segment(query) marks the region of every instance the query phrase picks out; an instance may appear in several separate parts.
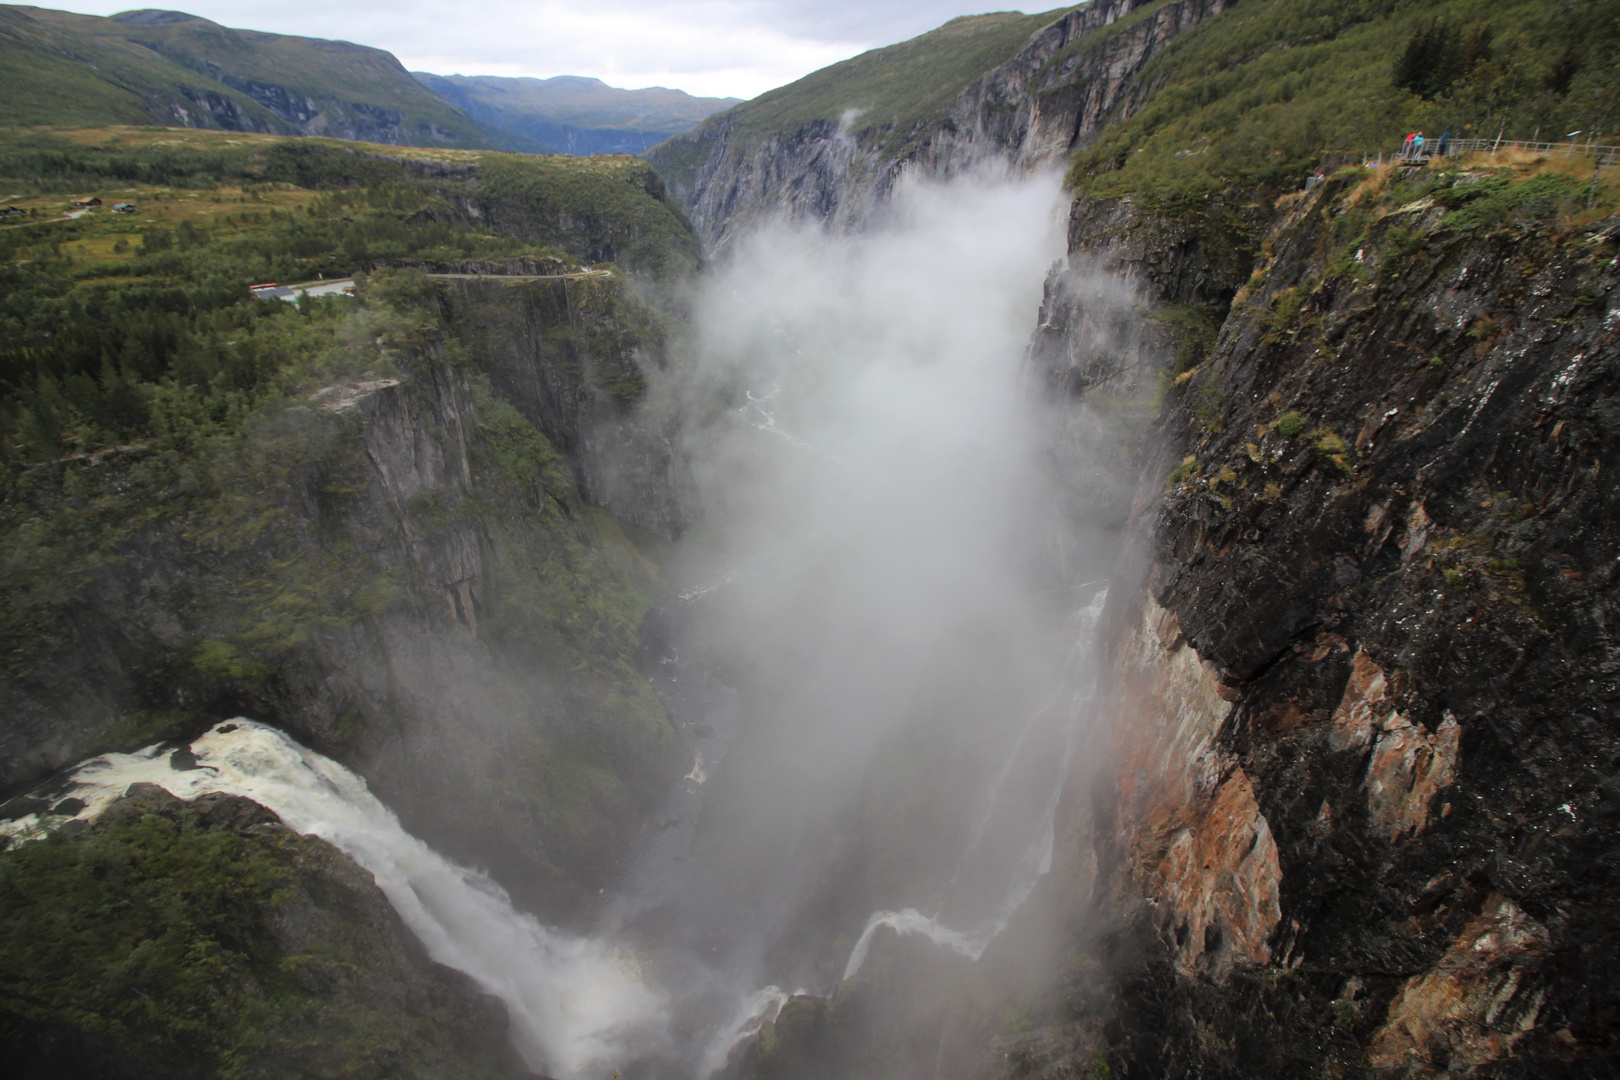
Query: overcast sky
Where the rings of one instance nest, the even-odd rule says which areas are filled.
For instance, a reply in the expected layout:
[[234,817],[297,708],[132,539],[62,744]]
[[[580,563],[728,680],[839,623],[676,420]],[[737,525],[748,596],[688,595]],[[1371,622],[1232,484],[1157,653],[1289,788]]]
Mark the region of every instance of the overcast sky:
[[[667,86],[700,95],[750,97],[859,52],[914,36],[959,15],[999,9],[992,0],[695,0],[279,0],[275,4],[245,0],[189,0],[181,10],[233,27],[345,40],[390,50],[410,69],[445,74],[527,76],[591,75],[619,87]],[[131,8],[130,3],[33,1],[42,5],[102,16]]]

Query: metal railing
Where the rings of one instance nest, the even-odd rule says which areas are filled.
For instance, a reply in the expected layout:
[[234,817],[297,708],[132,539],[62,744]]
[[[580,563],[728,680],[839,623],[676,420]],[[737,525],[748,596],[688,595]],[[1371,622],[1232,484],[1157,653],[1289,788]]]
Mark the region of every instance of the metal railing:
[[1413,155],[1398,150],[1387,157],[1381,153],[1375,158],[1364,158],[1364,164],[1378,164],[1403,162],[1420,163],[1439,155],[1440,144],[1445,143],[1445,157],[1455,157],[1475,152],[1494,153],[1503,150],[1518,150],[1544,154],[1595,155],[1599,166],[1609,166],[1620,162],[1620,146],[1595,144],[1575,138],[1557,142],[1479,138],[1454,138],[1443,140],[1436,138],[1426,138],[1421,151]]

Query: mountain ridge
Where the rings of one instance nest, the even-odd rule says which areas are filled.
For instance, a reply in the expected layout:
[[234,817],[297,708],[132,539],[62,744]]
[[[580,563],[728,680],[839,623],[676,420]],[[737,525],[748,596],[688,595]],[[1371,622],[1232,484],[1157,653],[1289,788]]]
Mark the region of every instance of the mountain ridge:
[[640,153],[741,99],[696,97],[667,88],[618,89],[591,77],[566,75],[543,79],[411,73],[388,51],[357,43],[229,27],[178,10],[140,9],[104,18],[30,6],[0,5],[0,73],[10,92],[0,104],[0,125],[62,127],[153,124],[276,134],[320,135],[398,145],[437,146],[542,154]]
[[[115,123],[211,128],[279,134],[325,135],[391,144],[491,148],[498,142],[462,113],[420,88],[391,53],[357,44],[233,29],[186,13],[146,9],[107,19],[36,7],[7,6],[0,10],[0,72],[13,90],[0,105],[0,122],[8,125],[94,126]],[[330,55],[341,54],[342,63],[331,63]]]
[[621,89],[589,76],[560,75],[547,78],[449,75],[411,72],[415,81],[484,125],[520,137],[529,138],[571,154],[608,153],[642,153],[666,139],[682,134],[710,115],[741,103],[741,99],[697,97],[678,90],[661,87]]
[[1027,171],[1060,161],[1106,124],[1137,109],[1153,89],[1140,78],[1145,67],[1175,38],[1233,6],[1234,0],[1094,0],[1090,4],[1029,16],[1006,13],[961,18],[907,42],[862,54],[710,118],[691,133],[673,138],[644,155],[658,168],[708,244],[721,247],[763,217],[803,218],[842,231],[858,228],[881,211],[901,177],[912,173],[944,179],[991,162]]

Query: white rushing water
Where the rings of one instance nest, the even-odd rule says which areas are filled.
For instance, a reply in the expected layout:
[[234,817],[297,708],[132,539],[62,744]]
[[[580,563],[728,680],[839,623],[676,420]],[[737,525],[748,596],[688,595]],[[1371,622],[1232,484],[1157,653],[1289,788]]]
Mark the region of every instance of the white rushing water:
[[765,1023],[774,1021],[791,997],[806,992],[801,989],[791,994],[772,984],[760,990],[745,999],[730,1022],[722,1026],[706,1047],[694,1075],[700,1078],[709,1076],[724,1067],[729,1051],[740,1041],[758,1032]]
[[[94,819],[137,781],[155,784],[186,800],[214,791],[243,796],[274,810],[290,828],[330,841],[370,872],[405,923],[421,939],[433,959],[471,975],[484,989],[502,998],[509,1008],[515,1043],[531,1068],[567,1078],[606,1075],[612,1065],[662,1040],[666,1001],[646,984],[635,956],[606,942],[559,933],[514,908],[504,890],[484,874],[454,864],[405,831],[391,811],[370,793],[363,779],[271,727],[241,719],[219,724],[191,744],[197,768],[178,768],[170,763],[171,747],[154,746],[133,754],[107,754],[80,765],[59,797],[83,801],[71,818]],[[22,840],[68,821],[70,816],[30,817],[0,824],[0,829]]]

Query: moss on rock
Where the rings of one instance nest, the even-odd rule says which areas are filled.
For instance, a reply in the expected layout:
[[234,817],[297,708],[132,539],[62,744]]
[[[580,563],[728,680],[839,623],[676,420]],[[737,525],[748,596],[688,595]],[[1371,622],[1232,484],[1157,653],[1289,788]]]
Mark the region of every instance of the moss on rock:
[[0,853],[0,1040],[20,1074],[251,1078],[284,1076],[482,1078],[527,1076],[507,1041],[505,1008],[462,976],[429,960],[368,875],[325,841],[291,832],[263,807],[235,796],[208,795],[188,804],[151,785],[137,785],[94,824]]

